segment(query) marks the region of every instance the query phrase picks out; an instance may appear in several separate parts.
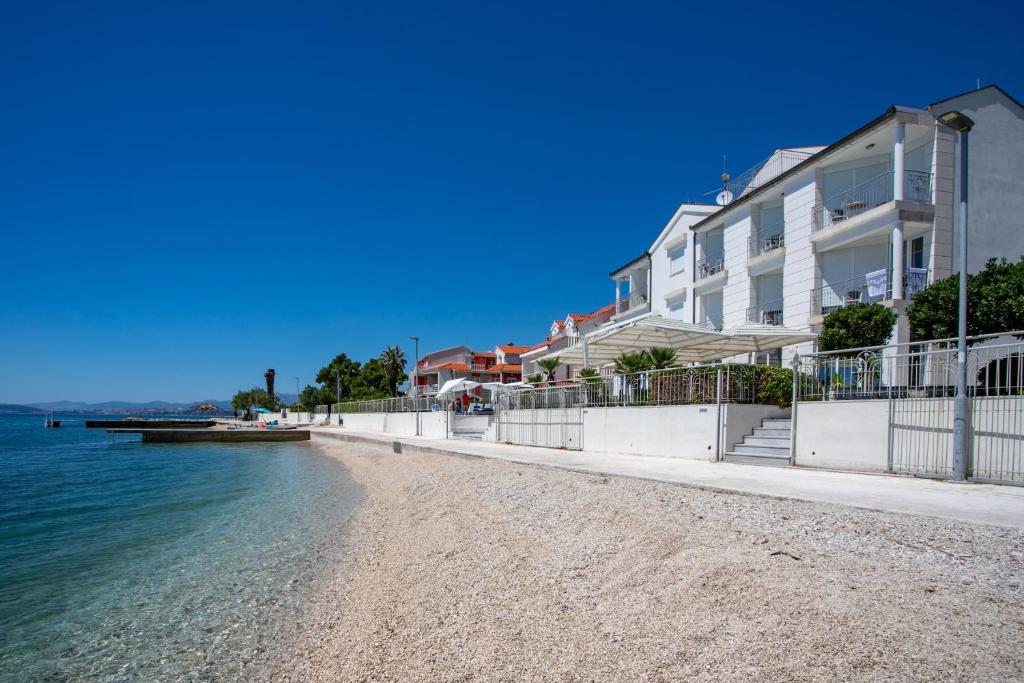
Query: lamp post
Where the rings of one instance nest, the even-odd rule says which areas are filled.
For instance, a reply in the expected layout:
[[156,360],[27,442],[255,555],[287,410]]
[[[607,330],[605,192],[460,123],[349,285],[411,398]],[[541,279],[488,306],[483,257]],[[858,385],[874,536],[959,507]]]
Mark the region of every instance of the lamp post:
[[340,402],[340,369],[335,367],[334,371],[336,375],[336,399],[339,404]]
[[968,444],[967,423],[968,407],[967,384],[967,346],[966,339],[967,317],[967,289],[968,267],[967,255],[968,241],[968,167],[969,133],[975,124],[970,118],[958,111],[949,111],[937,117],[939,123],[957,132],[961,148],[959,221],[960,225],[959,244],[959,294],[957,356],[956,391],[954,401],[954,444],[953,473],[952,477],[954,481],[966,481],[968,468]]
[[299,377],[294,377],[294,378],[296,382],[296,388],[297,394],[296,401],[296,405],[299,405],[301,409],[300,398],[299,381]]
[[419,350],[418,352],[419,337],[415,336],[409,336],[409,339],[414,341],[415,349],[415,359],[414,370],[412,375],[411,386],[413,390],[413,396],[416,419],[416,436],[420,435],[421,431],[420,420],[420,412],[418,408],[418,384],[415,384],[418,378],[418,368]]

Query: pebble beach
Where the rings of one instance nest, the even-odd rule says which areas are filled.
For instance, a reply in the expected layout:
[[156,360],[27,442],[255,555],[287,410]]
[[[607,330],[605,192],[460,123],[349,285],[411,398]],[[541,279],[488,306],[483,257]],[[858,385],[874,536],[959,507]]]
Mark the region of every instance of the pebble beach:
[[326,567],[311,588],[316,596],[283,645],[281,661],[269,674],[277,680],[355,681],[884,680],[1018,680],[1024,672],[1024,533],[1006,528],[697,489],[632,479],[596,476],[439,453],[391,453],[370,445],[317,446],[325,455],[340,460],[367,496],[354,514],[338,564]]

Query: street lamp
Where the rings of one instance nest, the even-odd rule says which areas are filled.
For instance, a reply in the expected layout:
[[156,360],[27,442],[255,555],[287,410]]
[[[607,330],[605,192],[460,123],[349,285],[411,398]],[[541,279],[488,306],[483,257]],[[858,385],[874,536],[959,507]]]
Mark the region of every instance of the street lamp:
[[340,369],[335,367],[334,371],[336,375],[336,392],[337,402],[340,403]]
[[959,296],[956,389],[954,404],[954,438],[953,481],[966,481],[968,466],[967,419],[968,409],[967,382],[967,345],[966,340],[967,318],[967,293],[968,263],[967,259],[968,237],[968,215],[967,211],[968,193],[968,165],[969,133],[975,124],[970,118],[958,111],[949,111],[937,117],[937,121],[944,126],[957,132],[961,148],[959,221],[960,225],[959,244]]
[[415,383],[418,377],[418,365],[419,353],[418,349],[419,341],[419,337],[415,336],[409,336],[409,339],[414,341],[415,345],[415,362],[410,385],[413,390],[413,396],[416,419],[416,436],[420,435],[421,431],[420,422],[420,416],[418,408],[418,385]]
[[296,404],[299,405],[300,401],[300,393],[301,393],[299,389],[299,377],[295,376],[294,378],[296,382]]

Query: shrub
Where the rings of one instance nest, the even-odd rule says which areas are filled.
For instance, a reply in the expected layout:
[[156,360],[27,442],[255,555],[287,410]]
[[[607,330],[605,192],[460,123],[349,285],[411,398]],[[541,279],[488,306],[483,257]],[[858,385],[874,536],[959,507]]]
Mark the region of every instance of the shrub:
[[880,304],[853,304],[835,311],[825,317],[819,337],[819,350],[828,351],[885,345],[891,337],[893,328],[897,320],[897,313]]
[[[1013,264],[1005,259],[988,261],[984,270],[968,277],[968,335],[988,334],[1024,328],[1024,257]],[[916,341],[955,337],[958,332],[959,274],[933,282],[916,295],[907,309],[911,338]]]

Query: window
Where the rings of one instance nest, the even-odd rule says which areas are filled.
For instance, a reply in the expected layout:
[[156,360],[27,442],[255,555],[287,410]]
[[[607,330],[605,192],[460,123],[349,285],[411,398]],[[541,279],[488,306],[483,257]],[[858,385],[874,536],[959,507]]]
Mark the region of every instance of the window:
[[684,271],[685,267],[685,262],[686,244],[684,243],[669,250],[668,253],[670,264],[670,275],[675,275]]
[[775,366],[776,367],[781,367],[782,363],[782,349],[776,349],[769,351],[756,353],[754,359],[755,364]]
[[669,318],[676,320],[684,320],[684,311],[686,300],[685,295],[671,299],[667,302],[669,311]]
[[914,268],[924,268],[924,236],[915,238],[910,241],[910,248],[908,252],[909,258],[909,267]]

